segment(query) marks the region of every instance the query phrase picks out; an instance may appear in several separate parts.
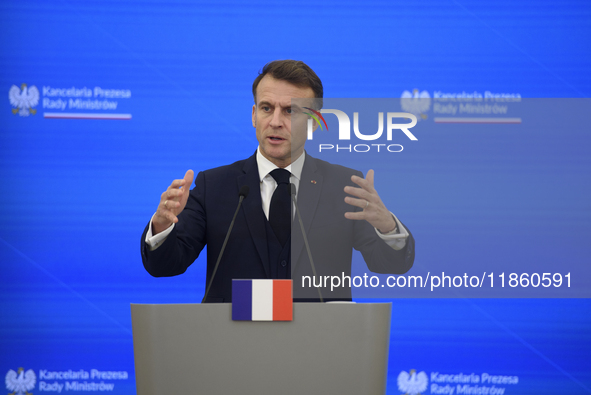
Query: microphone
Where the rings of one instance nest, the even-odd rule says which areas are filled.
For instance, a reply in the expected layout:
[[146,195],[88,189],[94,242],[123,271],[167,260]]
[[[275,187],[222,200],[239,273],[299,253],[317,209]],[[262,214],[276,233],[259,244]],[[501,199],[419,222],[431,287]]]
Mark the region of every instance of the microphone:
[[[307,235],[304,228],[296,198],[296,188],[294,184],[290,182],[290,193],[293,199],[300,226],[305,245],[307,252],[308,257],[310,262],[314,278],[318,278],[317,277],[316,271],[311,252],[308,241]],[[324,302],[323,298],[321,294],[320,287],[317,287],[318,292],[321,304]]]
[[241,206],[243,200],[248,196],[249,192],[249,188],[247,185],[243,185],[240,189],[239,194],[239,201],[235,212],[231,222],[224,241],[222,247],[215,265],[205,293],[201,303],[204,303],[208,294],[214,279],[220,262],[222,257],[230,235],[234,225],[236,217]]

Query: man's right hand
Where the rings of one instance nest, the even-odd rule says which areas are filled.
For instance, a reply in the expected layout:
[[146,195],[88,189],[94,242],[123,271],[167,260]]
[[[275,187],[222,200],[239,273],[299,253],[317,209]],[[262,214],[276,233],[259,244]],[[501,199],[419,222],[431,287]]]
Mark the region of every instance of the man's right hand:
[[174,180],[165,192],[161,195],[161,199],[156,212],[152,220],[152,234],[155,235],[165,230],[173,224],[178,222],[177,216],[184,208],[187,202],[194,175],[193,170],[188,170],[183,179]]

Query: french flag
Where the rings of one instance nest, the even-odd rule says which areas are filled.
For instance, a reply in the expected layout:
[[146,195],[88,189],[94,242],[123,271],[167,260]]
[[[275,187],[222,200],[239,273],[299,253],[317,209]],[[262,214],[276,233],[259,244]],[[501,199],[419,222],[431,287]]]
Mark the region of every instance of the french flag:
[[232,320],[243,321],[293,321],[293,307],[292,280],[279,280],[257,279],[250,280],[240,279],[232,279]]

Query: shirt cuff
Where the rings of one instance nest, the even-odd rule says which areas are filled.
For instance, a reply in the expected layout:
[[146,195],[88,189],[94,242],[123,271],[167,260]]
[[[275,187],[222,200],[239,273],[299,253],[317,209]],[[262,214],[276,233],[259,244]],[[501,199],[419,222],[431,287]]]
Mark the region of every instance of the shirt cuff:
[[153,215],[150,221],[148,229],[145,240],[145,242],[150,248],[148,250],[153,251],[159,247],[166,239],[172,231],[174,227],[174,223],[170,225],[167,229],[155,235],[152,234],[152,221],[154,216]]
[[395,250],[400,250],[405,247],[407,238],[409,234],[408,232],[397,218],[393,213],[391,213],[396,223],[397,227],[392,231],[388,233],[384,234],[380,233],[377,228],[374,228],[378,236],[383,240],[391,247]]

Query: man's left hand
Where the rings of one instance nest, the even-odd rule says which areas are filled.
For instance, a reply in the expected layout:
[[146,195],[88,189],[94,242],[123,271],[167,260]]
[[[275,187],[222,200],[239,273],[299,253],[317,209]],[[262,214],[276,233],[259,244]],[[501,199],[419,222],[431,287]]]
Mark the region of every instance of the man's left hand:
[[366,220],[374,227],[384,234],[391,232],[396,229],[397,225],[390,211],[386,208],[374,187],[374,170],[369,170],[365,179],[354,175],[350,178],[359,188],[348,186],[344,187],[345,192],[356,197],[346,197],[345,202],[353,206],[362,208],[364,210],[357,212],[348,212],[344,214],[347,219],[358,220]]

